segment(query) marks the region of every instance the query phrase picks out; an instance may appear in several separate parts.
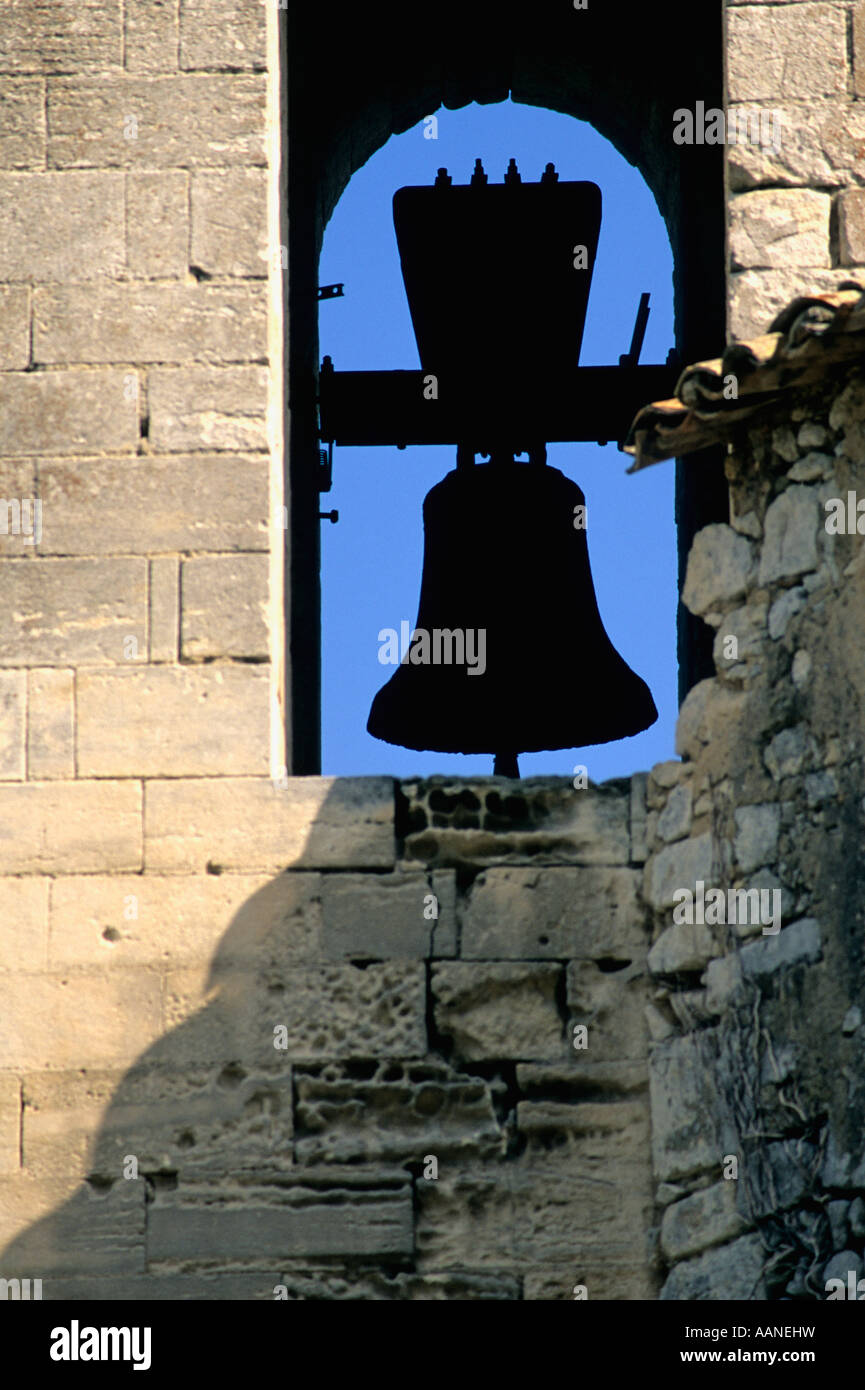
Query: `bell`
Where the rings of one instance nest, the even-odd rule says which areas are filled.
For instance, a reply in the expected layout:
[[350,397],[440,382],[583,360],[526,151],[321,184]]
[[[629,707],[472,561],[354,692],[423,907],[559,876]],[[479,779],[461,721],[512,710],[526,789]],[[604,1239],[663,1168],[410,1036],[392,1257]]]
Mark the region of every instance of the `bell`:
[[655,722],[658,714],[648,685],[634,673],[612,645],[600,618],[590,570],[585,527],[585,498],[579,487],[556,468],[535,462],[523,463],[504,452],[489,463],[458,467],[431,489],[424,501],[424,564],[417,620],[411,641],[392,677],[374,698],[366,729],[383,741],[419,750],[496,754],[496,772],[518,776],[517,753],[588,746],[637,734]]

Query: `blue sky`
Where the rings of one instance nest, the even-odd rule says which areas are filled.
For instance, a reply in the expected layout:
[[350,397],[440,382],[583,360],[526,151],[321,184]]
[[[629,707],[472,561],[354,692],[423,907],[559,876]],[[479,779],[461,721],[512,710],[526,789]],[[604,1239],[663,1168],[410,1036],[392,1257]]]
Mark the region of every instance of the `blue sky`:
[[[500,182],[513,156],[525,181],[536,182],[550,160],[563,180],[593,179],[602,190],[603,216],[580,364],[613,366],[628,348],[640,292],[651,291],[651,312],[640,362],[663,362],[673,342],[672,254],[662,217],[642,176],[590,125],[553,112],[510,102],[437,111],[437,139],[424,138],[425,123],[389,140],[351,179],[326,229],[318,283],[345,282],[345,297],[320,304],[320,353],[332,355],[336,370],[417,369],[420,365],[400,270],[392,217],[392,196],[400,186],[431,183],[439,166],[446,166],[455,183],[467,183],[479,155],[491,182]],[[322,496],[322,509],[338,508],[339,523],[322,522],[323,662],[323,772],[328,774],[489,775],[493,759],[485,755],[420,753],[386,744],[365,733],[371,699],[395,669],[378,663],[378,630],[416,619],[422,560],[422,502],[427,491],[455,466],[455,449],[442,447],[334,448],[333,490]],[[672,462],[626,477],[629,458],[614,445],[573,444],[550,445],[547,460],[577,482],[586,494],[588,551],[602,620],[615,647],[651,688],[660,717],[644,734],[607,745],[522,755],[521,775],[571,775],[575,764],[585,764],[592,782],[631,773],[673,756],[676,713],[676,553]],[[528,653],[542,682],[547,671],[543,653]]]

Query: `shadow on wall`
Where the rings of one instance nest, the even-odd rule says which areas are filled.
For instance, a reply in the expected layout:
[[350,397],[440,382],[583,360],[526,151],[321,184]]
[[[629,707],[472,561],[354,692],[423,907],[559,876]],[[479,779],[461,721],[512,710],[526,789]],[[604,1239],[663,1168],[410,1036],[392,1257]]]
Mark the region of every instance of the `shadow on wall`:
[[[648,1122],[643,1063],[622,1063],[620,1103],[582,1128],[567,1120],[557,1136],[516,1134],[517,1060],[529,1094],[551,1070],[551,1057],[575,1072],[562,1002],[564,967],[561,962],[432,962],[456,954],[455,871],[395,863],[393,786],[387,778],[333,782],[290,869],[262,885],[237,910],[213,957],[205,983],[202,956],[180,962],[173,950],[164,982],[163,1034],[121,1077],[98,1066],[30,1074],[25,1081],[23,1171],[14,1181],[17,1234],[0,1256],[3,1277],[42,1278],[45,1299],[503,1299],[571,1297],[573,1283],[592,1279],[600,1297],[653,1297],[640,1229],[649,1223]],[[470,971],[475,1006],[515,1018],[492,1061],[480,1061],[471,1041],[437,1033],[434,974],[438,971]],[[223,885],[212,873],[173,879],[178,897],[192,884]],[[637,965],[611,977],[619,990],[640,988]],[[527,1291],[521,1271],[527,1257],[536,1265],[534,1292]],[[516,988],[533,993],[527,1017],[518,1017]],[[148,926],[142,918],[136,958],[146,954]],[[618,1292],[601,1292],[600,1269]],[[166,963],[157,943],[148,961]]]

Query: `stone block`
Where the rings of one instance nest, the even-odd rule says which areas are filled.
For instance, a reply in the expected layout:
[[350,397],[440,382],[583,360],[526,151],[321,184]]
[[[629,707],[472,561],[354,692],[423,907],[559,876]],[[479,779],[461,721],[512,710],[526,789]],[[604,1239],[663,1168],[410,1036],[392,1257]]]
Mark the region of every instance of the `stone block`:
[[788,925],[776,935],[766,937],[749,943],[741,948],[740,957],[743,974],[747,977],[759,977],[796,965],[816,962],[822,958],[822,945],[819,925],[814,919],[802,919]]
[[[30,291],[26,285],[1,285],[0,290],[0,371],[23,369],[28,366],[30,357],[29,328],[30,308],[29,299]],[[0,118],[2,118],[2,97],[0,97]]]
[[50,884],[46,877],[13,877],[0,879],[0,897],[3,903],[3,921],[0,930],[0,972],[41,971],[46,967],[47,957],[49,892]]
[[134,1274],[144,1273],[145,1184],[119,1181],[106,1190],[70,1180],[62,1181],[37,1179],[21,1174],[0,1180],[0,1248],[3,1252],[4,1276],[32,1277],[34,1269],[43,1280],[46,1296],[55,1275],[84,1276]]
[[21,1118],[22,1108],[20,1079],[16,1076],[0,1072],[0,1177],[18,1173],[21,1165]]
[[841,96],[845,94],[847,81],[847,11],[825,1],[821,3],[801,3],[777,6],[751,5],[730,9],[727,16],[728,52],[728,92],[731,103],[770,99],[803,99],[808,102],[822,96]]
[[266,420],[268,375],[265,367],[219,367],[153,368],[148,375],[148,395],[150,414],[150,439],[153,449],[164,452],[206,449],[245,450],[264,450],[267,446]]
[[268,658],[269,636],[267,620],[269,576],[267,555],[239,555],[231,557],[210,557],[185,560],[181,567],[181,659],[192,660],[221,656]]
[[25,4],[6,6],[0,41],[0,73],[72,73],[118,68],[122,62],[122,22],[120,8],[109,0],[30,0]]
[[[60,1179],[73,1175],[97,1174],[102,1179],[144,1184],[146,1175],[172,1173],[181,1185],[255,1173],[261,1178],[279,1176],[292,1168],[292,1081],[287,1063],[277,1072],[248,1072],[240,1065],[192,1069],[163,1062],[156,1065],[137,1064],[128,1072],[92,1069],[24,1076],[24,1166],[33,1176]],[[129,1176],[128,1158],[137,1160],[138,1177]],[[170,1051],[171,1039],[167,1038],[162,1051]]]
[[498,868],[485,870],[475,881],[463,915],[461,955],[465,958],[514,959],[554,959],[607,956],[627,959],[645,954],[646,936],[643,913],[638,900],[639,872],[624,868],[587,866],[560,868]]
[[692,687],[681,706],[676,728],[676,749],[683,759],[697,760],[704,746],[715,740],[721,748],[729,740],[737,741],[741,739],[742,722],[745,717],[745,705],[741,692],[728,687],[718,679],[705,679]]
[[652,906],[659,910],[674,906],[676,901],[674,895],[678,890],[687,889],[694,893],[696,881],[700,880],[709,885],[713,880],[714,847],[711,834],[707,833],[690,839],[679,841],[662,849],[648,860],[646,871],[646,889],[648,898]]
[[7,454],[29,455],[85,454],[102,451],[135,450],[139,438],[138,401],[123,391],[129,374],[119,370],[99,370],[88,372],[66,371],[13,373],[0,375],[0,451]]
[[208,966],[218,951],[225,966],[266,966],[274,952],[281,959],[313,959],[320,932],[319,875],[292,873],[275,878],[250,874],[63,876],[54,879],[51,896],[49,961],[53,969],[94,965],[107,970],[137,966]]
[[708,1251],[696,1258],[683,1261],[675,1266],[668,1276],[659,1297],[666,1301],[742,1301],[765,1300],[768,1295],[762,1274],[766,1257],[760,1236],[754,1233],[742,1236],[730,1243]]
[[117,1065],[130,1062],[162,1033],[162,980],[156,971],[137,969],[106,972],[82,971],[21,976],[0,975],[0,1005],[5,1023],[0,1041],[0,1068],[64,1070],[74,1067]]
[[559,1264],[530,1268],[523,1274],[523,1299],[527,1301],[574,1301],[576,1286],[584,1286],[590,1301],[649,1301],[657,1298],[652,1270],[648,1265],[586,1256]]
[[657,833],[663,842],[670,843],[687,836],[691,828],[692,814],[692,789],[686,785],[677,785],[671,790],[663,810],[658,816]]
[[245,872],[284,868],[389,868],[395,861],[393,779],[301,777],[287,779],[284,788],[264,779],[232,779],[230,783],[212,779],[155,781],[148,786],[145,832],[147,869],[188,872],[203,869],[208,863]]
[[38,536],[44,516],[43,512],[36,509],[36,492],[35,469],[32,460],[0,459],[0,557],[8,556],[16,558],[31,557],[36,549]]
[[44,169],[46,154],[45,105],[45,85],[43,79],[31,77],[6,77],[0,95],[0,169]]
[[765,516],[765,538],[760,562],[759,581],[762,586],[782,579],[792,578],[817,569],[817,530],[822,513],[816,489],[793,484],[771,503]]
[[150,169],[204,166],[265,164],[265,83],[263,74],[182,74],[177,75],[65,80],[52,82],[48,99],[48,158],[53,167],[64,170],[80,166],[145,168]]
[[716,1089],[704,1046],[705,1034],[688,1034],[655,1044],[650,1057],[650,1079],[652,1122],[652,1146],[655,1175],[660,1181],[669,1181],[716,1167],[724,1152],[718,1130]]
[[0,780],[21,781],[25,775],[25,733],[27,717],[27,674],[24,670],[0,671]]
[[648,966],[652,974],[663,975],[702,971],[712,957],[718,954],[711,932],[704,924],[675,923],[663,931],[649,953]]
[[32,873],[137,871],[141,865],[142,852],[141,823],[141,786],[134,781],[50,782],[0,786],[0,873],[23,874]]
[[838,219],[839,255],[841,265],[847,266],[862,265],[865,261],[865,189],[847,189],[838,196],[836,204]]
[[481,1268],[514,1266],[514,1209],[508,1169],[487,1163],[482,1169],[456,1169],[449,1164],[436,1181],[417,1183],[418,1212],[416,1228],[417,1262],[422,1271],[457,1267]]
[[63,172],[0,172],[0,281],[86,281],[119,275],[124,269],[124,207],[123,174],[113,170]]
[[845,280],[849,278],[849,271],[841,266],[830,271],[810,268],[780,268],[772,270],[749,270],[728,276],[729,295],[730,340],[744,340],[766,333],[775,317],[797,294],[812,294],[835,290]]
[[735,1238],[743,1233],[745,1224],[737,1209],[735,1180],[719,1182],[667,1207],[663,1216],[660,1236],[661,1250],[670,1261],[679,1260]]
[[260,667],[210,665],[205,668],[153,666],[114,671],[79,672],[77,680],[77,736],[79,776],[195,776],[199,774],[234,776],[267,771],[269,752],[270,681],[268,671]]
[[43,1301],[112,1302],[134,1303],[154,1301],[199,1301],[209,1303],[215,1301],[274,1301],[274,1287],[286,1281],[279,1270],[269,1276],[259,1271],[250,1273],[236,1272],[228,1274],[167,1274],[131,1276],[54,1277],[43,1286]]
[[546,1263],[591,1257],[597,1262],[610,1258],[619,1262],[632,1261],[635,1253],[635,1233],[647,1231],[652,1205],[650,1174],[643,1154],[634,1163],[620,1157],[614,1162],[600,1160],[574,1172],[543,1168],[516,1167],[510,1176],[512,1195],[513,1248],[517,1263]]
[[266,171],[255,169],[202,170],[193,174],[191,186],[191,263],[209,275],[265,277],[268,269],[267,184]]
[[[586,1059],[605,1062],[645,1058],[647,1038],[643,1009],[646,982],[641,963],[611,971],[592,961],[570,961],[567,967],[568,1040],[573,1061],[579,1065]],[[574,1049],[574,1025],[585,1025],[587,1029],[587,1049]]]
[[417,959],[432,958],[435,954],[435,935],[441,927],[447,933],[447,912],[453,917],[454,907],[439,901],[439,919],[429,916],[433,905],[429,903],[430,886],[421,875],[327,874],[321,878],[322,935],[319,949],[324,959],[402,958]]
[[780,805],[768,803],[763,805],[741,806],[734,810],[736,832],[734,844],[737,861],[742,872],[747,873],[773,862],[777,854],[777,846],[780,827]]
[[33,780],[73,779],[75,775],[74,714],[74,671],[46,668],[30,670],[27,674],[28,688],[27,764],[29,778]]
[[177,70],[179,57],[178,0],[125,0],[125,38],[124,50],[126,71],[134,73]]
[[730,204],[731,225],[730,230],[731,268],[735,270],[813,266],[825,269],[831,266],[829,231],[831,196],[806,189],[765,189],[735,195]]
[[188,176],[185,170],[161,170],[157,172],[131,171],[126,175],[126,240],[127,270],[132,276],[147,278],[170,278],[186,276],[189,257],[189,201]]
[[631,861],[638,864],[644,863],[648,853],[647,830],[647,799],[648,773],[634,773],[631,778],[630,818],[631,826]]
[[262,68],[266,62],[265,0],[181,0],[181,67],[185,69]]
[[557,1059],[564,1053],[563,1029],[556,998],[561,976],[560,967],[535,962],[524,964],[474,964],[455,962],[433,966],[432,987],[436,1028],[453,1040],[456,1055],[465,1060],[483,1060],[501,1058],[528,1060]]
[[747,539],[725,524],[713,523],[697,532],[690,551],[682,600],[693,614],[704,615],[722,606],[727,606],[743,596],[754,576],[754,547]]
[[149,561],[149,634],[148,657],[150,662],[175,664],[179,659],[180,605],[180,561],[175,557],[166,556]]
[[424,969],[419,963],[389,962],[362,967],[346,964],[296,966],[273,950],[273,963],[258,971],[238,967],[219,952],[210,972],[194,969],[170,972],[165,987],[166,1024],[175,1030],[169,1043],[174,1061],[241,1060],[246,1067],[274,1065],[274,1061],[365,1058],[394,1059],[423,1056],[426,1050]]
[[146,562],[135,559],[39,559],[33,562],[22,560],[0,560],[0,570],[6,601],[0,613],[0,666],[82,665],[123,661],[125,640],[133,637],[137,651],[146,650]]
[[[248,285],[230,286],[199,284],[147,284],[129,282],[83,291],[74,286],[39,287],[34,294],[34,361],[47,364],[58,363],[237,361],[266,357],[266,313],[263,287]],[[87,380],[80,374],[75,375],[76,382]]]
[[342,1188],[335,1173],[330,1190],[300,1182],[281,1191],[277,1200],[263,1201],[252,1198],[241,1208],[227,1202],[163,1200],[149,1209],[147,1227],[147,1252],[148,1268],[169,1261],[210,1261],[217,1264],[230,1260],[267,1264],[274,1260],[306,1258],[401,1259],[413,1253],[413,1223],[411,1189],[409,1181],[377,1189],[345,1177]]
[[197,454],[170,458],[50,460],[39,463],[39,483],[43,506],[43,534],[40,552],[64,555],[112,553],[149,554],[189,550],[201,551],[266,550],[268,517],[268,463],[260,457]]
[[351,1069],[334,1063],[315,1068],[296,1067],[294,1077],[297,1122],[295,1155],[299,1163],[411,1162],[420,1165],[428,1154],[442,1163],[463,1157],[490,1158],[504,1155],[507,1139],[496,1116],[495,1105],[505,1087],[500,1083],[463,1075],[437,1059],[400,1065],[382,1064],[369,1081],[352,1076]]
[[852,12],[853,72],[853,88],[857,97],[865,96],[865,6],[861,0],[856,0]]

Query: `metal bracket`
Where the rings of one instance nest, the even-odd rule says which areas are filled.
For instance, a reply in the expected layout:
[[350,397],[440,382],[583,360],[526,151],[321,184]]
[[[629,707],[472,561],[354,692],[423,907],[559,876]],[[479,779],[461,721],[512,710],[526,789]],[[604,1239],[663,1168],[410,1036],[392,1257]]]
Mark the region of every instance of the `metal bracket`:
[[318,287],[317,296],[319,300],[325,300],[340,297],[344,297],[344,282],[331,284]]

